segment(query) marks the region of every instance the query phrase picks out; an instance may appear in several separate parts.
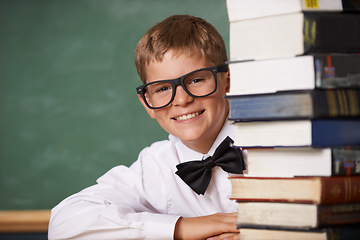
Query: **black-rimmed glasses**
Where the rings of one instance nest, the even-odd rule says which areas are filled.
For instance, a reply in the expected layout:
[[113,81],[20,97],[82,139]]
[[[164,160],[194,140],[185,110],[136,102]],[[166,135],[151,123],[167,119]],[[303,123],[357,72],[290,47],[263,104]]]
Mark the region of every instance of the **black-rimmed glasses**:
[[166,80],[161,80],[148,83],[143,85],[136,88],[138,94],[140,94],[146,105],[151,109],[159,109],[168,106],[173,100],[175,96],[176,90],[176,86],[181,85],[184,90],[191,96],[197,98],[205,97],[211,95],[216,91],[217,87],[217,72],[227,72],[228,68],[228,65],[221,65],[221,66],[198,69],[183,76],[176,79]]

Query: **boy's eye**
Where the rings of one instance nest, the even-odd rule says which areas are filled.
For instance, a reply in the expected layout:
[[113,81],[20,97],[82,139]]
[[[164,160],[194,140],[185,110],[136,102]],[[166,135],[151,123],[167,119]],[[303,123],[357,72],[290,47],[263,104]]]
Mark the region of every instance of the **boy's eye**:
[[171,84],[169,83],[164,83],[158,84],[159,83],[151,85],[151,90],[152,88],[151,92],[155,94],[156,93],[162,93],[167,91],[171,91],[172,89]]
[[186,80],[185,83],[186,86],[192,85],[194,86],[205,84],[207,79],[205,77],[201,76],[197,76]]
[[196,84],[194,83],[199,83],[204,80],[205,80],[205,79],[201,77],[198,77],[193,79],[189,82],[190,84],[192,83]]
[[163,92],[169,90],[170,88],[166,86],[162,86],[164,87],[161,87],[155,90],[157,91],[154,92]]

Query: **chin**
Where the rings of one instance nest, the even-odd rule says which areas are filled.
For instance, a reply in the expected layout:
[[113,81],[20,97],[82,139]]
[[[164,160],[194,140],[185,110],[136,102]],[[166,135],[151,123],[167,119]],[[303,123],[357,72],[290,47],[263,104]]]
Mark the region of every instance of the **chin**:
[[184,130],[180,132],[178,132],[177,137],[184,141],[196,141],[202,139],[204,136],[204,132],[200,132],[192,130]]

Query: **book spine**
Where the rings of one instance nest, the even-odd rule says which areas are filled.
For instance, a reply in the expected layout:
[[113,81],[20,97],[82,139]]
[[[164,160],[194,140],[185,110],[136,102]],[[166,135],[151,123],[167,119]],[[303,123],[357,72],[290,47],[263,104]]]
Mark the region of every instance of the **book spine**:
[[359,175],[360,173],[360,147],[346,147],[342,148],[336,148],[332,149],[332,176],[344,176]]
[[360,118],[333,118],[331,119],[313,119],[311,127],[311,135],[312,141],[311,145],[315,147],[332,147],[349,146],[353,146],[360,145]]
[[335,89],[337,90],[313,91],[312,93],[314,114],[313,118],[326,117],[354,117],[360,115],[360,105],[359,107],[360,99],[360,90],[352,89]]
[[316,88],[330,89],[341,88],[350,88],[348,87],[356,88],[360,88],[360,55],[356,54],[315,54],[313,59],[314,59],[315,74],[316,78],[315,83]]
[[331,228],[327,228],[326,230],[327,240],[356,240],[360,239],[360,225],[348,225],[350,226],[337,227]]
[[334,225],[338,225],[351,224],[360,223],[360,204],[356,203],[352,204],[339,204],[323,205],[319,205],[318,208],[318,226],[321,227],[329,226]]
[[322,186],[321,193],[320,204],[330,204],[347,203],[351,203],[360,202],[360,177],[326,177],[321,179]]
[[351,11],[351,12],[360,10],[360,5],[358,0],[342,0],[342,5],[343,11]]
[[340,13],[327,13],[323,12],[319,13],[309,12],[304,12],[303,34],[304,36],[304,53],[330,52],[335,53],[356,53],[360,51],[360,31],[358,30],[360,25],[360,15],[358,14],[346,13],[348,14]]

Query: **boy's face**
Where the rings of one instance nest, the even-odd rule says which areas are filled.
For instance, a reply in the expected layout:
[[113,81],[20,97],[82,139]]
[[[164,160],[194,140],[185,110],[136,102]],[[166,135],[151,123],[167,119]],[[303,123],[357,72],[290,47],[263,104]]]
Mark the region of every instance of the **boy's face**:
[[[185,145],[197,151],[205,153],[209,150],[216,138],[223,125],[228,113],[228,105],[227,101],[224,97],[230,86],[229,77],[229,73],[217,73],[218,88],[216,92],[209,96],[201,98],[194,98],[187,94],[181,86],[177,86],[174,100],[170,105],[164,108],[154,110],[147,108],[141,97],[138,97],[151,117],[157,120],[161,127],[169,133],[180,138]],[[146,75],[147,83],[159,80],[175,79],[188,73],[198,69],[215,66],[204,58],[192,57],[181,55],[173,58],[173,51],[169,51],[165,54],[162,62],[151,62],[146,69]]]

